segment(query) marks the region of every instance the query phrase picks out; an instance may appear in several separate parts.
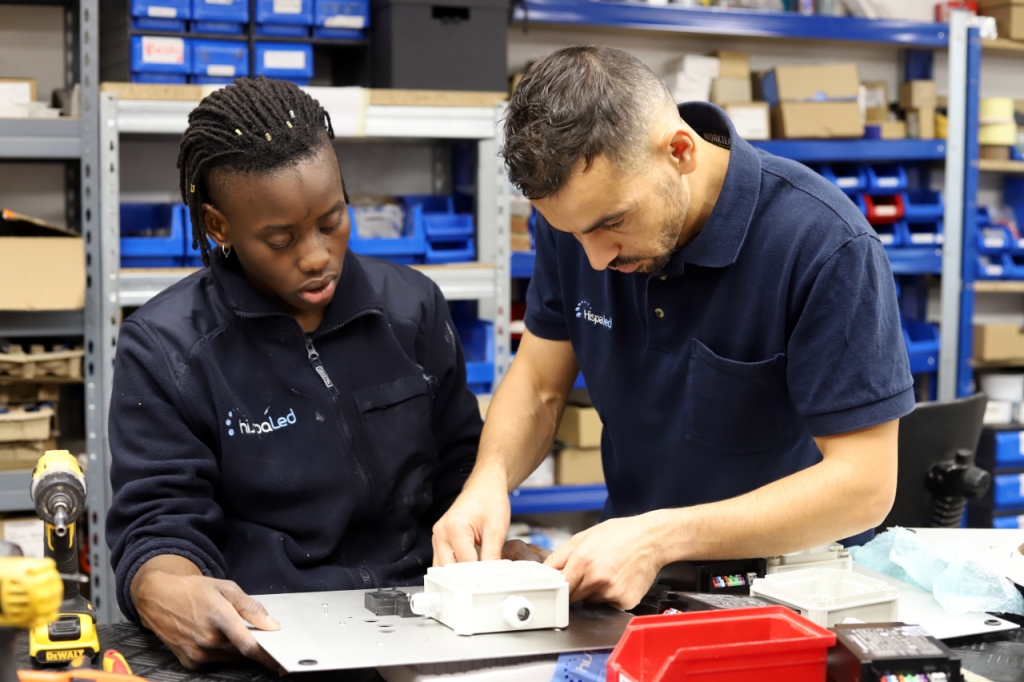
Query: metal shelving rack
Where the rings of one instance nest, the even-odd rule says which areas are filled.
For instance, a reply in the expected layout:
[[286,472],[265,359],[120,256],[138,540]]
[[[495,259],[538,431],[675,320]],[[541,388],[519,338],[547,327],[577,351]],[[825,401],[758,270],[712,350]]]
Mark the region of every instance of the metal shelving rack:
[[[196,101],[142,100],[120,99],[114,87],[106,88],[100,95],[99,141],[101,150],[99,192],[102,199],[101,258],[93,280],[99,283],[97,314],[90,319],[96,330],[98,385],[102,386],[102,403],[98,406],[95,436],[103,439],[103,457],[90,470],[90,519],[96,520],[91,553],[92,565],[101,567],[106,580],[94,585],[95,605],[103,623],[121,619],[112,590],[114,585],[104,531],[106,512],[111,495],[109,483],[109,450],[105,436],[117,332],[123,307],[137,307],[195,270],[182,268],[158,269],[121,269],[119,252],[120,162],[120,139],[123,134],[182,134],[187,127],[187,114],[195,105]],[[481,315],[493,319],[495,330],[495,384],[505,375],[509,362],[509,236],[508,181],[498,156],[504,103],[491,106],[410,106],[374,103],[372,98],[366,114],[365,138],[477,140],[477,226],[479,263],[418,267],[436,282],[448,300],[481,300]]]
[[[96,187],[99,153],[96,145],[98,78],[98,0],[0,0],[4,5],[47,5],[63,7],[63,87],[70,88],[77,83],[81,87],[80,117],[56,119],[0,119],[0,161],[51,161],[65,164],[65,214],[67,226],[83,234],[87,264],[97,259],[98,193]],[[85,310],[48,312],[0,312],[0,334],[8,338],[36,336],[84,336],[87,347],[87,368],[95,369],[95,346],[86,320],[95,313],[97,305],[94,266],[89,266]],[[32,510],[29,492],[30,474],[26,472],[0,472],[0,512]],[[89,417],[95,410],[96,385],[91,371],[86,374],[86,430],[95,432],[96,422]],[[97,439],[87,438],[87,454],[95,458]]]

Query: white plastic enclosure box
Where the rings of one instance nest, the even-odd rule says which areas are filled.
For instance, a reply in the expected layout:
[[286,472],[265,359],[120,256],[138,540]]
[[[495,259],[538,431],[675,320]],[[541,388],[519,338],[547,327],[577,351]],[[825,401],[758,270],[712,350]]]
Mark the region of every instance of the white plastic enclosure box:
[[831,627],[850,617],[869,623],[876,622],[894,622],[898,620],[898,590],[884,581],[864,576],[849,570],[822,568],[813,568],[774,574],[753,581],[750,595],[767,597],[797,609],[802,616],[823,627]]
[[767,558],[766,574],[772,574],[812,568],[831,568],[852,570],[853,563],[848,551],[840,544],[834,544],[824,545],[792,553]]
[[411,608],[414,613],[432,617],[452,629],[456,634],[463,635],[568,627],[569,618],[569,588],[561,572],[537,562],[500,560],[494,561],[462,563],[429,568],[424,580],[424,591],[412,595]]

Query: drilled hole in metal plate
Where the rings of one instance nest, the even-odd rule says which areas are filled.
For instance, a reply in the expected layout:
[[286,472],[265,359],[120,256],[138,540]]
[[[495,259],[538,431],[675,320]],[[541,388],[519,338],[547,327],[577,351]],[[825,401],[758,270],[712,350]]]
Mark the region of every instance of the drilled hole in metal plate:
[[988,619],[984,621],[984,624],[988,626],[997,626],[1001,625],[1001,621],[994,619]]
[[92,541],[94,545],[98,545],[99,543],[98,534],[93,534]]
[[364,619],[364,622],[369,623],[375,623],[378,621],[375,619]]
[[379,623],[378,626],[380,628],[390,628],[391,626],[391,624],[387,623]]
[[87,275],[87,288],[91,288],[92,284],[91,277],[91,275]]
[[85,213],[86,219],[87,221],[91,221],[91,209],[87,208]]
[[90,362],[88,366],[88,373],[91,377],[94,373],[94,367],[93,363]]
[[395,631],[392,629],[384,629],[379,631],[380,633],[387,634],[393,634]]
[[95,524],[99,523],[98,522],[98,515],[95,511],[92,515],[92,522]]
[[317,661],[313,659],[303,659],[298,662],[300,666],[301,665],[308,666],[317,665]]

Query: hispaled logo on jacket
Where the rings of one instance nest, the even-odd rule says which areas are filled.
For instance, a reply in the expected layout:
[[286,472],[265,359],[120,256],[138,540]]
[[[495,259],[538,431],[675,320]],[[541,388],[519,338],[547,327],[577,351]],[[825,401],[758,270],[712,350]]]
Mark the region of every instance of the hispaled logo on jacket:
[[296,423],[297,419],[293,409],[289,409],[287,415],[275,417],[270,414],[270,407],[268,406],[263,415],[263,419],[258,421],[251,421],[240,415],[236,417],[233,411],[229,411],[225,423],[228,428],[228,435],[233,437],[236,433],[236,426],[238,434],[249,435],[267,434],[287,427]]

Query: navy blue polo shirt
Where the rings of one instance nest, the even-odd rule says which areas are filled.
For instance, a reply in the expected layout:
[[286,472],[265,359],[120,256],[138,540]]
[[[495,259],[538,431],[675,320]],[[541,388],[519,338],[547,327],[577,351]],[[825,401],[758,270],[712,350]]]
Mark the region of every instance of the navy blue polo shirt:
[[822,459],[813,437],[845,433],[891,421],[911,412],[915,404],[909,365],[900,326],[893,275],[881,242],[858,209],[840,190],[803,165],[755,149],[737,135],[724,111],[705,103],[680,105],[680,116],[707,140],[732,147],[722,192],[703,230],[658,273],[647,275],[593,270],[576,238],[536,221],[537,266],[527,294],[526,327],[541,338],[571,341],[594,404],[604,424],[602,455],[609,495],[603,517],[629,516],[657,509],[707,503],[741,495],[817,463]]

